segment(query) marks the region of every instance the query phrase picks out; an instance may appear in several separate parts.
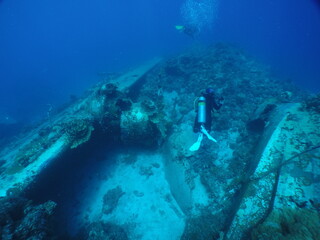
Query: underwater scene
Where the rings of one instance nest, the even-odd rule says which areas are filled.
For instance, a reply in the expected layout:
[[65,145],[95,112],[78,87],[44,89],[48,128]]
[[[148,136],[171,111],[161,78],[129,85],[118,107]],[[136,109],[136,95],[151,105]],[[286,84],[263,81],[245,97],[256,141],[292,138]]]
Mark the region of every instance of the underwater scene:
[[51,0],[0,0],[0,240],[253,240],[320,240],[320,2],[316,0],[295,1],[217,0],[95,0],[89,1]]

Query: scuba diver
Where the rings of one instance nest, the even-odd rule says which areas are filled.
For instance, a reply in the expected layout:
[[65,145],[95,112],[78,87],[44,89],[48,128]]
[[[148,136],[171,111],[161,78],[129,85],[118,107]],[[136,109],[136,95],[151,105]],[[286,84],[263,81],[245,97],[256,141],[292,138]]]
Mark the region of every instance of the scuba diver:
[[206,135],[208,139],[214,142],[217,142],[209,133],[211,129],[212,119],[212,112],[213,112],[220,109],[224,102],[224,98],[216,96],[215,92],[213,88],[207,88],[206,90],[202,92],[200,97],[196,99],[196,107],[195,109],[197,113],[194,124],[193,130],[195,133],[199,133],[198,139],[197,142],[192,145],[189,149],[191,151],[197,151],[200,147],[203,137],[203,135]]
[[195,36],[199,34],[200,30],[195,26],[188,25],[186,26],[180,25],[176,25],[175,28],[179,31],[184,33],[189,36],[193,38],[195,38]]

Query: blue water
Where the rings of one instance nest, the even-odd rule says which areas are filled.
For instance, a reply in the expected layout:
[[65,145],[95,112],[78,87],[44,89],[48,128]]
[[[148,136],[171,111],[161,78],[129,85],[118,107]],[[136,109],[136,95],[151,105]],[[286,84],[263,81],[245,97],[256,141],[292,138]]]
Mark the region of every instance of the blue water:
[[[43,0],[1,0],[0,6],[0,110],[20,121],[33,121],[45,117],[50,106],[56,107],[68,101],[71,95],[80,95],[87,88],[100,80],[98,72],[117,72],[138,64],[155,56],[167,56],[177,53],[194,44],[209,44],[217,42],[227,42],[243,49],[259,61],[269,65],[274,73],[283,79],[291,79],[303,88],[316,92],[320,90],[320,7],[315,0],[296,1],[284,0],[265,1],[247,0],[222,0],[218,1],[202,0],[192,0],[197,3],[206,2],[214,2],[214,15],[209,22],[202,24],[200,34],[194,39],[178,32],[174,27],[177,24],[185,24],[188,19],[181,12],[181,7],[186,4],[185,0],[170,1],[166,0],[95,0],[89,1],[59,0],[55,1]],[[201,15],[198,21],[204,21]]]

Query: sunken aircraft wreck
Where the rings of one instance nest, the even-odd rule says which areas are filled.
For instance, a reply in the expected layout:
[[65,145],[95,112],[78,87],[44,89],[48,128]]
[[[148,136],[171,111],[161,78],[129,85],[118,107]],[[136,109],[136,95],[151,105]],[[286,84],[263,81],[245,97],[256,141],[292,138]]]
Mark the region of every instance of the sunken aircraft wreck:
[[[145,64],[101,82],[89,89],[82,97],[16,137],[0,150],[0,233],[2,239],[157,239],[161,240],[176,239],[209,239],[230,240],[253,239],[320,239],[320,182],[320,96],[314,96],[304,92],[288,81],[280,81],[271,76],[267,69],[239,50],[222,44],[210,47],[195,48],[168,59],[154,59]],[[192,130],[195,117],[194,102],[202,90],[209,86],[225,98],[225,103],[219,111],[214,113],[211,134],[218,143],[204,139],[199,150],[193,152],[188,149],[199,137]]]

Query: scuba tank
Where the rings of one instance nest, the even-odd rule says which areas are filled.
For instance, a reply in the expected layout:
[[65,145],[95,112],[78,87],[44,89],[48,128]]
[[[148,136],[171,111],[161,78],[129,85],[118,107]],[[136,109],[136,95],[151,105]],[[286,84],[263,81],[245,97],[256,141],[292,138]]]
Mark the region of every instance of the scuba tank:
[[199,96],[198,103],[198,123],[205,123],[206,121],[206,101],[205,97],[201,96],[200,98]]

